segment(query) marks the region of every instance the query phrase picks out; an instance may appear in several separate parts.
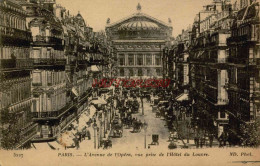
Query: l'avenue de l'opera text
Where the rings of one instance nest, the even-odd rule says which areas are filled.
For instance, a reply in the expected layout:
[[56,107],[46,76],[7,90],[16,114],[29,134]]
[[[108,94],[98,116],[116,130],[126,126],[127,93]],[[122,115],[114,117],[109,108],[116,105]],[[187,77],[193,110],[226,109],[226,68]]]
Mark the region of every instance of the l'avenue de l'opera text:
[[65,153],[58,153],[58,157],[80,157],[78,156],[87,157],[116,157],[120,158],[127,157],[176,157],[187,156],[185,157],[192,156],[198,157],[205,156],[209,156],[209,154],[204,152],[203,153],[199,152],[169,152],[165,153],[129,153],[85,153],[81,154]]

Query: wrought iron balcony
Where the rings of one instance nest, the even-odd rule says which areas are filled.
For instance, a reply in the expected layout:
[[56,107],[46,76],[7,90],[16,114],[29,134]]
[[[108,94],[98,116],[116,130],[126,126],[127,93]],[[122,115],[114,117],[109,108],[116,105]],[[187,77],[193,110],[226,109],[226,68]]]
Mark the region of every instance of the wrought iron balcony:
[[44,36],[36,35],[38,36],[33,36],[33,41],[34,43],[32,44],[37,45],[62,45],[64,44],[63,39],[62,39],[55,37],[48,36]]
[[1,59],[0,62],[0,70],[8,70],[17,69],[15,70],[20,69],[31,69],[33,66],[33,60],[31,59]]
[[41,120],[54,120],[58,119],[61,115],[67,112],[74,106],[75,106],[75,103],[71,102],[71,103],[61,109],[57,111],[53,111],[39,112],[32,112],[32,116],[34,121]]
[[31,39],[31,34],[30,32],[18,29],[16,29],[0,25],[0,31],[1,35],[0,36],[0,40],[2,43],[16,45],[25,45],[29,46]]
[[66,59],[60,59],[44,58],[34,58],[33,61],[34,65],[44,66],[45,65],[52,65],[57,66],[55,65],[60,66],[66,65]]

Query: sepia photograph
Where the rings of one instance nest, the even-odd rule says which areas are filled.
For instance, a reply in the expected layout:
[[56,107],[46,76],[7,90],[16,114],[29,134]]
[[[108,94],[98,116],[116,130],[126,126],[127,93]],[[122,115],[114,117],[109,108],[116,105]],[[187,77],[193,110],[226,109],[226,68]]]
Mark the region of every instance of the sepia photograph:
[[0,0],[0,166],[41,166],[118,165],[122,166],[143,165],[155,166],[178,165],[207,165],[260,165],[260,16],[259,0]]

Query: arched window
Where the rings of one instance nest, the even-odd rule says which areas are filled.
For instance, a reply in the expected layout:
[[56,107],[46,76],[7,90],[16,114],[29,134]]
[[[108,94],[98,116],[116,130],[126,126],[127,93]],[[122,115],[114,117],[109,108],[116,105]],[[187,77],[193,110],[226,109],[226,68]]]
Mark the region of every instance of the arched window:
[[129,76],[134,76],[134,73],[133,68],[130,68],[129,71]]
[[137,55],[137,65],[143,65],[143,56],[144,55],[141,54]]
[[120,76],[124,76],[124,69],[121,68],[120,71]]
[[138,76],[143,76],[142,69],[138,69]]
[[19,18],[16,18],[16,28],[19,29],[20,29],[19,26]]

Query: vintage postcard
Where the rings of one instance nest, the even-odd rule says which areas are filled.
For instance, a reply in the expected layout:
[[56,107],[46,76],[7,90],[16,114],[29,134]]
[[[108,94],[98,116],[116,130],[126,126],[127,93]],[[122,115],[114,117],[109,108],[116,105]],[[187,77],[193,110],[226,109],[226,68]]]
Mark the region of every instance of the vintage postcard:
[[41,166],[118,165],[122,166],[143,165],[155,166],[178,165],[210,166],[215,165],[260,165],[260,37],[259,0],[253,0],[0,0],[0,166]]

